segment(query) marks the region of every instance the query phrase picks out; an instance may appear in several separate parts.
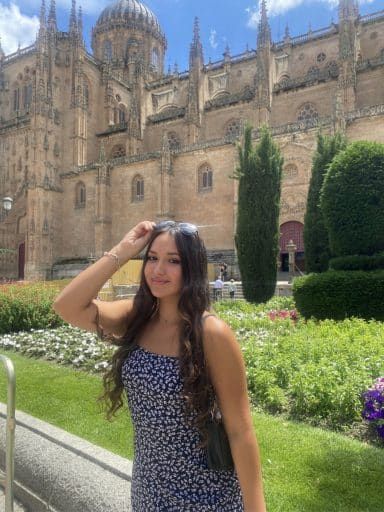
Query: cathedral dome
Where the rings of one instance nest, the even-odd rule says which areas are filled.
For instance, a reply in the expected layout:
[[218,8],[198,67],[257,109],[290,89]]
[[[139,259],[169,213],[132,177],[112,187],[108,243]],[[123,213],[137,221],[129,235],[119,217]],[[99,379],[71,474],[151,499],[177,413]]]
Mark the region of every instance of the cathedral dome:
[[133,25],[137,28],[143,29],[157,35],[162,36],[161,28],[157,18],[153,12],[148,7],[138,0],[117,0],[103,10],[98,19],[96,24],[96,28],[100,28],[109,25],[111,28],[117,25],[131,27]]

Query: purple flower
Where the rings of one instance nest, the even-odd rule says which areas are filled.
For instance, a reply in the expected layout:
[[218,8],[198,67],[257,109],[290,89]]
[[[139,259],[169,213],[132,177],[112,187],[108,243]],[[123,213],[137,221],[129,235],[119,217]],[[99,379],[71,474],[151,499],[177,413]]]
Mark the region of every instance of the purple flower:
[[375,380],[373,386],[364,393],[362,394],[362,398],[364,407],[362,411],[362,417],[374,425],[379,436],[384,438],[384,377],[380,377]]

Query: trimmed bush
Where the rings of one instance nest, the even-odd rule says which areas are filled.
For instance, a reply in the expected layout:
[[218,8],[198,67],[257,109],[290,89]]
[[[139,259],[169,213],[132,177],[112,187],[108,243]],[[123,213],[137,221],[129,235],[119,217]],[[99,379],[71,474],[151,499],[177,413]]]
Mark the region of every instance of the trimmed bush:
[[323,214],[320,207],[320,195],[325,176],[328,170],[329,166],[336,154],[345,149],[346,143],[345,139],[340,133],[333,136],[324,135],[319,133],[317,139],[317,149],[313,158],[311,177],[308,194],[304,223],[305,268],[307,273],[314,272],[322,272],[327,271],[330,257],[330,251],[328,233],[324,221]]
[[344,319],[348,317],[358,317],[368,319],[384,320],[384,271],[365,272],[361,271],[329,271],[321,274],[311,274],[307,276],[295,279],[293,285],[293,293],[296,305],[301,315],[308,319],[312,317],[319,319]]
[[342,257],[334,258],[330,260],[330,269],[335,270],[363,270],[368,271],[380,269],[384,269],[384,252],[378,253],[372,256],[360,255],[346,256]]
[[364,141],[359,141],[351,144],[334,158],[325,177],[321,195],[321,207],[328,232],[331,251],[334,256],[358,255],[371,255],[384,250],[384,144]]
[[58,294],[58,289],[50,284],[40,283],[27,284],[21,283],[20,284],[4,285],[0,286],[0,334],[22,331],[27,331],[31,329],[39,329],[56,327],[65,323],[56,314],[52,308],[53,301]]
[[279,231],[279,217],[282,167],[283,161],[279,148],[273,141],[270,131],[265,127],[261,128],[259,142],[253,147],[252,142],[252,129],[249,125],[244,132],[244,144],[238,147],[239,159],[239,165],[235,177],[239,179],[239,189],[237,223],[235,239],[237,251],[239,268],[242,280],[244,297],[251,303],[262,303],[273,297],[276,284]]

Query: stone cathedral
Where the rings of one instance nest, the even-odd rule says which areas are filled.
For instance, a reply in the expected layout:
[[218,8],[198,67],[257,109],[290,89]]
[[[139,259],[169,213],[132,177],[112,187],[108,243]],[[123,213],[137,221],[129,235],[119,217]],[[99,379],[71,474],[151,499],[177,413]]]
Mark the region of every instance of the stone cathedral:
[[384,141],[384,10],[361,17],[356,0],[339,0],[338,23],[292,38],[287,27],[283,41],[272,42],[265,0],[261,1],[261,12],[255,48],[234,56],[227,47],[220,62],[205,62],[197,18],[191,21],[191,40],[188,71],[181,72],[176,68],[163,71],[167,42],[156,15],[139,0],[116,0],[102,11],[92,31],[92,54],[86,50],[83,40],[81,10],[72,2],[67,33],[58,30],[54,0],[47,7],[42,0],[39,31],[34,44],[6,56],[0,46],[0,199],[6,198],[13,206],[7,210],[0,206],[0,277],[23,279],[50,279],[62,276],[69,263],[79,269],[108,250],[137,222],[144,219],[176,219],[195,223],[205,240],[211,261],[235,262],[234,232],[237,206],[237,182],[231,178],[237,165],[236,142],[247,122],[253,126],[256,141],[260,124],[268,124],[284,155],[284,166],[280,222],[280,249],[283,268],[286,260],[286,243],[292,239],[296,245],[298,260],[303,254],[303,222],[313,154],[319,127],[328,134],[343,130],[349,140],[362,139]]

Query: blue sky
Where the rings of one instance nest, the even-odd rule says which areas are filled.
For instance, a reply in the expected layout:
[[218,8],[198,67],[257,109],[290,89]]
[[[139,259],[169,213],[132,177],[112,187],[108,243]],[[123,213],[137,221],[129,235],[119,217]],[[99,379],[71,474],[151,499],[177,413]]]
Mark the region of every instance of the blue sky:
[[[256,46],[258,0],[147,0],[143,2],[156,14],[168,42],[168,48],[165,61],[166,69],[177,61],[180,71],[187,69],[189,48],[192,38],[194,17],[198,15],[205,60],[217,61],[221,59],[226,46],[229,45],[231,56],[244,52],[248,43],[250,50]],[[267,0],[267,4],[273,39],[277,41],[283,38],[287,23],[292,36],[307,33],[309,27],[314,30],[328,26],[333,21],[338,22],[338,0]],[[1,44],[6,54],[16,51],[19,44],[22,48],[34,42],[37,29],[41,0],[0,0],[0,30]],[[76,0],[77,9],[81,4],[83,14],[84,36],[88,48],[90,49],[90,33],[104,7],[112,4],[114,0]],[[56,0],[56,8],[59,30],[67,31],[72,0]],[[384,0],[360,0],[360,13],[363,15],[384,9]],[[46,0],[47,11],[51,0]]]

